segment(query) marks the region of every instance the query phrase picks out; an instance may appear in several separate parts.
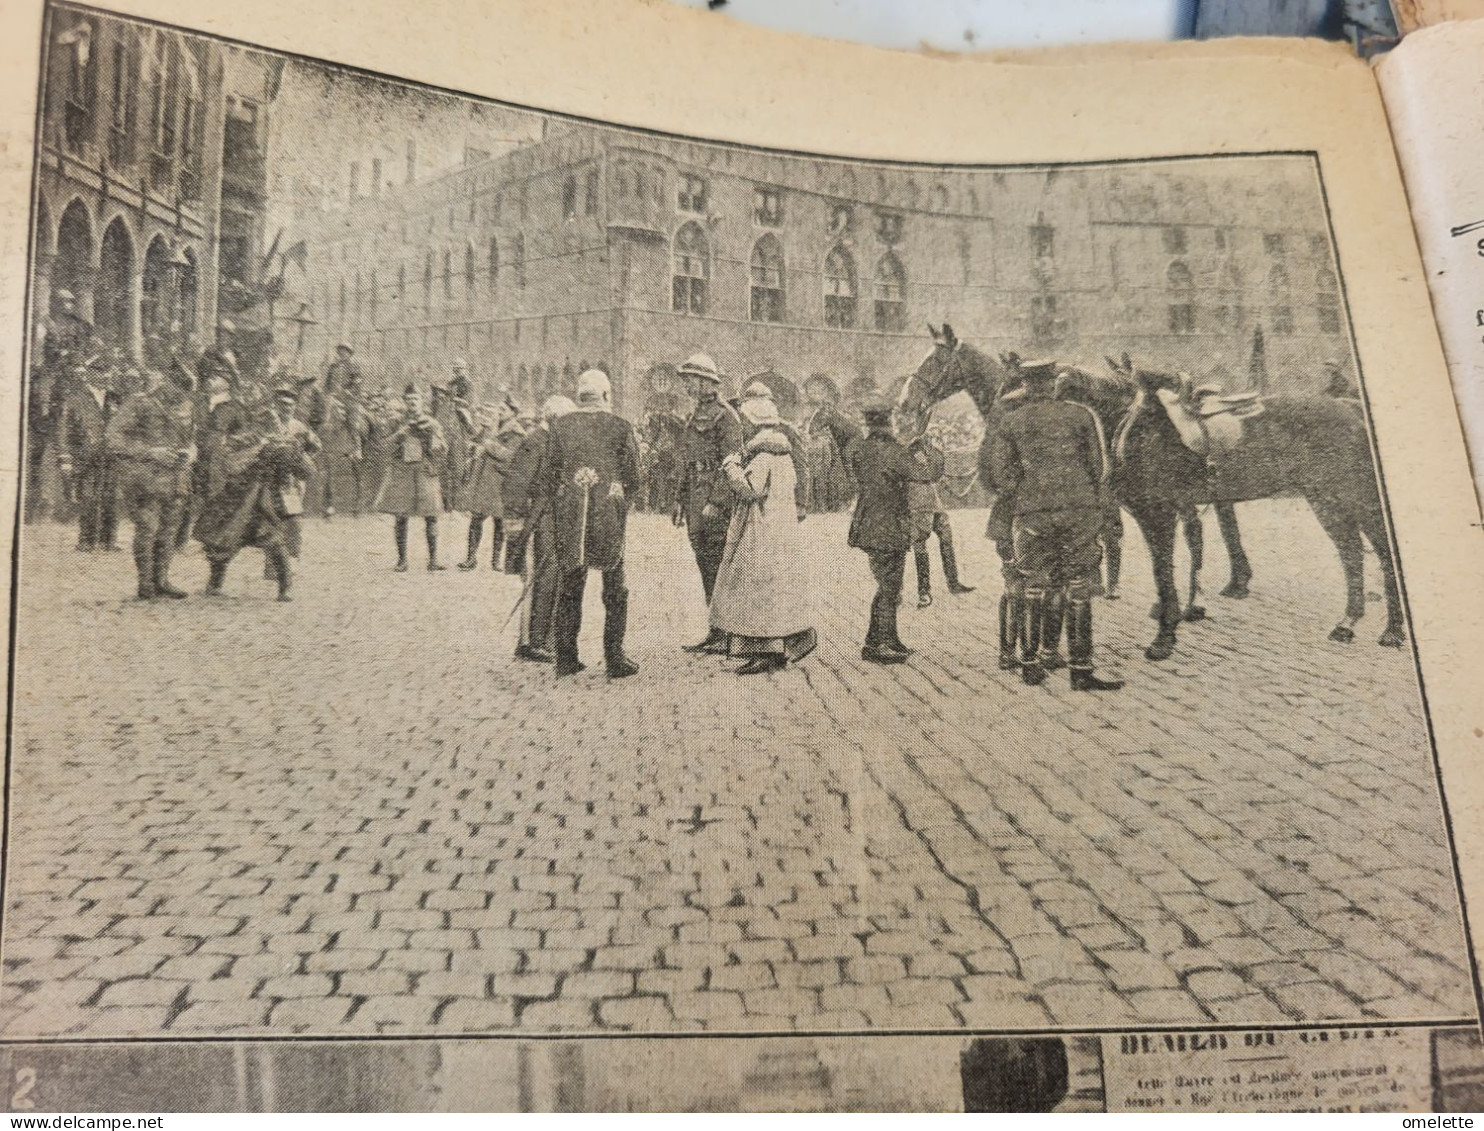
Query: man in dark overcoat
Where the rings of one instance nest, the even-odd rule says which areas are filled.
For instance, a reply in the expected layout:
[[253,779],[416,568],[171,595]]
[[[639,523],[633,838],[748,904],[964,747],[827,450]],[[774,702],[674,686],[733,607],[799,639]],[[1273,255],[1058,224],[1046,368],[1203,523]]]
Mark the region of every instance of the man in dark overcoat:
[[511,525],[506,556],[506,571],[523,573],[526,591],[519,642],[515,654],[517,659],[540,663],[554,663],[551,646],[551,629],[555,613],[559,576],[555,545],[555,527],[549,501],[539,493],[542,469],[546,459],[552,423],[575,409],[574,403],[565,396],[553,395],[542,404],[540,424],[527,432],[512,458],[502,486],[502,498],[506,516]]
[[[672,516],[675,525],[686,527],[709,607],[716,578],[725,553],[734,497],[721,466],[728,456],[742,450],[746,431],[736,410],[720,397],[722,378],[715,362],[707,355],[696,353],[677,369],[697,402],[680,437],[680,496]],[[688,652],[717,652],[726,650],[726,635],[713,627],[705,640],[684,647]]]
[[190,374],[178,374],[171,368],[171,379],[156,371],[146,372],[146,390],[129,397],[111,418],[106,430],[106,447],[117,464],[119,495],[134,527],[133,552],[138,576],[138,598],[149,601],[157,597],[183,598],[187,595],[168,580],[181,511],[190,487],[190,468],[195,454],[194,407],[189,389],[183,386]]
[[552,511],[559,578],[555,620],[556,672],[559,677],[578,673],[586,667],[578,659],[577,644],[586,579],[590,568],[602,571],[605,618],[603,639],[608,678],[615,679],[635,675],[640,668],[623,652],[629,599],[624,570],[626,518],[630,499],[636,497],[642,483],[637,438],[631,425],[610,411],[611,388],[607,376],[595,368],[580,375],[577,385],[577,410],[552,421],[546,456],[540,475],[540,494]]
[[940,472],[921,450],[913,454],[895,437],[892,424],[893,408],[890,404],[871,404],[861,410],[868,432],[846,450],[846,463],[858,490],[847,543],[865,552],[877,585],[861,659],[880,664],[902,664],[911,653],[898,636],[897,611],[904,575],[906,555],[913,542],[907,484],[934,482]]
[[1101,680],[1094,675],[1091,600],[1101,561],[1099,537],[1107,520],[1109,463],[1101,426],[1095,414],[1083,405],[1054,398],[1057,368],[1053,362],[1031,362],[1020,366],[1026,396],[1023,405],[1000,419],[989,451],[993,482],[1010,496],[1014,567],[1024,586],[1019,635],[1021,679],[1032,685],[1042,683],[1059,641],[1061,622],[1054,597],[1064,598],[1072,689],[1081,691],[1118,690],[1122,682]]
[[74,484],[79,510],[79,535],[76,549],[83,552],[115,549],[117,519],[116,478],[105,440],[107,427],[119,404],[107,362],[96,356],[83,367],[82,378],[67,395],[63,403],[59,433],[59,467],[63,476]]

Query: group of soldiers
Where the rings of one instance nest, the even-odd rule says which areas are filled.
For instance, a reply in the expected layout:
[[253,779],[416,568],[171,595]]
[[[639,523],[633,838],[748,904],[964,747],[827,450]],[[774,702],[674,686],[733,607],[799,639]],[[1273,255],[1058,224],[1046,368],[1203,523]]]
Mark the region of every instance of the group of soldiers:
[[[626,514],[646,497],[638,435],[612,408],[608,377],[597,369],[581,374],[572,399],[553,395],[531,416],[509,400],[474,406],[466,363],[457,360],[447,383],[434,386],[431,406],[413,384],[397,399],[367,389],[350,346],[340,345],[322,380],[280,374],[273,382],[249,381],[237,370],[228,327],[195,360],[148,370],[92,348],[88,327],[63,292],[42,349],[41,382],[33,382],[31,456],[49,447],[77,510],[79,551],[115,549],[118,506],[130,517],[140,599],[185,597],[169,576],[173,555],[191,536],[201,543],[210,569],[205,595],[221,595],[229,563],[244,547],[260,548],[281,600],[289,600],[304,513],[373,510],[393,516],[398,571],[407,571],[410,520],[423,519],[430,571],[439,571],[438,519],[455,501],[470,516],[463,570],[474,570],[488,519],[494,566],[525,577],[519,660],[553,664],[559,677],[582,670],[576,643],[587,570],[602,571],[607,675],[623,679],[639,670],[624,650],[628,604],[624,557]],[[1057,369],[1050,362],[1022,364],[1023,392],[1010,400],[990,447],[995,507],[988,532],[1001,556],[1005,585],[1000,602],[1000,666],[1035,684],[1065,665],[1077,690],[1117,689],[1092,672],[1092,605],[1110,510],[1105,442],[1093,413],[1052,396]],[[825,441],[844,483],[831,491],[855,499],[848,541],[866,554],[876,586],[861,658],[879,664],[902,664],[911,654],[896,625],[908,549],[916,552],[920,606],[931,603],[925,541],[937,535],[949,591],[972,592],[958,575],[952,528],[937,492],[944,455],[927,434],[898,439],[894,404],[874,402],[848,415],[822,389],[802,430],[784,427],[793,446],[798,520],[804,521],[817,494],[819,441]],[[738,405],[773,393],[755,381],[734,401],[722,396],[722,373],[709,356],[697,353],[678,368],[693,404],[680,432],[672,519],[687,535],[708,606],[727,547],[735,501],[723,468],[748,439]],[[724,644],[715,629],[685,650],[714,653]]]

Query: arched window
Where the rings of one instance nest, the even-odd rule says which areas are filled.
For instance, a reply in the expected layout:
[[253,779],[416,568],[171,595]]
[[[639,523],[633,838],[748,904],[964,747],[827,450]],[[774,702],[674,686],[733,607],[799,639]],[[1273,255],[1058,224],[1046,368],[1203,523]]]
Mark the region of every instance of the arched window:
[[430,250],[426,252],[423,280],[423,312],[431,312],[434,263],[434,253]]
[[1187,334],[1195,332],[1195,307],[1191,293],[1194,283],[1192,274],[1188,266],[1181,260],[1174,260],[1168,266],[1166,276],[1167,286],[1171,292],[1168,308],[1168,328],[1171,333]]
[[562,198],[562,214],[564,219],[568,221],[576,220],[578,213],[578,196],[577,181],[575,175],[569,175],[563,183]]
[[1322,333],[1337,334],[1341,332],[1342,324],[1338,290],[1338,283],[1335,273],[1328,265],[1320,265],[1315,274],[1315,283],[1319,328]]
[[905,299],[906,281],[905,272],[899,259],[892,253],[887,253],[877,264],[874,283],[874,310],[875,326],[878,331],[902,332],[906,325],[906,304]]
[[599,194],[600,181],[598,167],[590,167],[585,174],[584,213],[589,216],[596,216],[598,212]]
[[464,262],[465,290],[465,303],[472,305],[477,293],[476,257],[474,248],[472,244],[466,244]]
[[781,322],[784,315],[785,299],[784,257],[780,243],[773,235],[765,235],[754,245],[750,263],[751,289],[750,315],[754,322]]
[[451,300],[453,291],[453,269],[452,252],[449,248],[444,250],[442,264],[442,289],[445,300]]
[[525,261],[525,248],[523,234],[518,233],[513,237],[512,254],[512,262],[515,270],[517,286],[524,288],[526,282]]
[[939,211],[948,211],[950,206],[949,194],[945,186],[940,184],[933,187],[932,194],[932,208]]
[[1273,301],[1271,312],[1271,328],[1274,335],[1292,335],[1295,329],[1293,313],[1289,291],[1290,285],[1288,272],[1282,263],[1276,263],[1270,270],[1268,276],[1268,289]]
[[845,249],[837,246],[826,255],[824,266],[824,289],[825,325],[835,328],[852,328],[856,325],[857,303],[857,277],[853,259]]
[[691,222],[682,226],[675,236],[672,253],[672,309],[677,312],[691,314],[705,314],[707,309],[709,270],[709,243],[701,225]]

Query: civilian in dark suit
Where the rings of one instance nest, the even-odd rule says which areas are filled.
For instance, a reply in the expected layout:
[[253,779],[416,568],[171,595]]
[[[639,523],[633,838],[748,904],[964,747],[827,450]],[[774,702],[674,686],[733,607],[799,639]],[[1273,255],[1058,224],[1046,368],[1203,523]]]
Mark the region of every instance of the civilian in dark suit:
[[849,531],[848,545],[865,551],[878,588],[872,603],[870,623],[861,655],[866,661],[883,664],[903,663],[911,651],[899,639],[896,614],[904,575],[906,555],[913,542],[907,484],[935,482],[938,471],[921,451],[913,455],[895,438],[892,427],[893,406],[878,403],[862,409],[868,433],[846,450],[846,462],[857,488],[857,499]]
[[503,506],[511,528],[506,557],[506,572],[513,572],[513,563],[525,578],[526,598],[516,659],[549,664],[555,660],[550,648],[559,579],[555,546],[555,528],[551,509],[546,499],[537,493],[548,447],[552,422],[576,409],[572,401],[564,396],[550,396],[542,406],[542,423],[528,432],[514,454],[502,485]]
[[62,474],[74,484],[79,508],[79,536],[76,548],[84,552],[116,549],[117,490],[113,464],[105,442],[107,426],[120,405],[118,395],[112,388],[107,363],[96,357],[84,368],[82,381],[67,394],[63,402],[61,415],[59,464]]
[[626,518],[630,498],[636,498],[642,483],[637,440],[632,426],[609,410],[611,391],[608,377],[599,370],[586,370],[577,381],[577,410],[552,421],[546,458],[540,476],[540,492],[553,516],[559,580],[555,622],[556,675],[572,675],[584,669],[578,658],[577,641],[588,569],[598,569],[603,573],[604,647],[608,678],[615,679],[635,675],[640,668],[623,652],[629,599],[624,570]]

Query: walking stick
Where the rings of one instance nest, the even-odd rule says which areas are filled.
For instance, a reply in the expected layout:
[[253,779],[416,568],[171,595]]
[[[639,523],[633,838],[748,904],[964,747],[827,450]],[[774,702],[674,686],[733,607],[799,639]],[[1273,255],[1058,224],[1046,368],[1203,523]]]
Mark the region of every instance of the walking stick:
[[578,566],[585,566],[585,546],[588,521],[591,488],[600,480],[597,473],[593,468],[583,467],[578,469],[574,476],[574,483],[583,490],[580,502],[578,550]]

